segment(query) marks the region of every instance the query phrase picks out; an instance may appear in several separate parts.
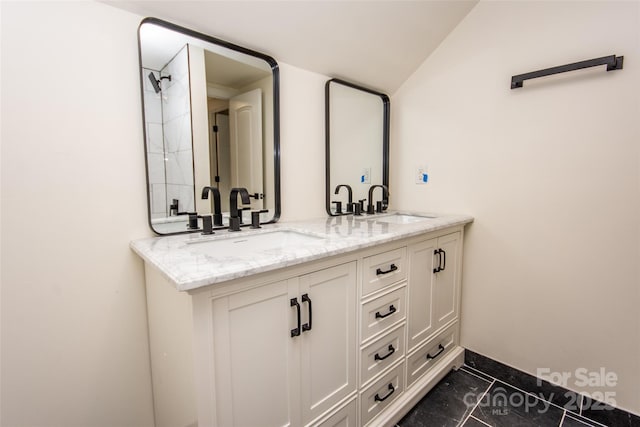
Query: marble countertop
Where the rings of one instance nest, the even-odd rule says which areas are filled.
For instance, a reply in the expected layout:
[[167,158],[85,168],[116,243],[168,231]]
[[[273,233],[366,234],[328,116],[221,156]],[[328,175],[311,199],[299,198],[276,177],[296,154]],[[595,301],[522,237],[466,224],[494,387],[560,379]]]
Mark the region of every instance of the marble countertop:
[[[210,285],[349,252],[441,229],[473,222],[473,217],[466,215],[447,215],[405,212],[392,212],[387,214],[329,217],[313,220],[294,222],[282,222],[266,225],[256,230],[244,228],[240,232],[218,231],[213,235],[205,236],[199,233],[193,233],[142,239],[131,242],[130,247],[148,263],[154,266],[180,291],[188,291]],[[267,238],[267,234],[278,231],[289,231],[293,233],[279,233],[278,238],[285,237],[281,247],[252,248],[246,251],[225,251],[225,244],[250,241],[253,236],[264,234],[260,241],[268,241],[271,237],[276,238],[275,234]],[[405,223],[394,223],[392,215],[411,215],[428,217],[415,222]],[[287,237],[294,237],[290,242]]]

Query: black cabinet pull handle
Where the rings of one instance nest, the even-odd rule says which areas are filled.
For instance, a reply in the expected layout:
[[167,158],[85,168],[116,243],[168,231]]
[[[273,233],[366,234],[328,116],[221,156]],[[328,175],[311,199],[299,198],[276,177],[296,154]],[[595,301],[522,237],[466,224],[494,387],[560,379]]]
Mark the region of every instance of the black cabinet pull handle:
[[446,253],[444,250],[440,249],[439,250],[442,255],[442,266],[440,270],[440,271],[444,271],[446,268]]
[[440,249],[436,249],[435,251],[434,249],[434,255],[438,255],[438,265],[437,267],[433,269],[433,273],[437,273],[441,271],[442,270],[441,266],[442,262],[442,256],[440,252]]
[[309,318],[308,323],[306,323],[302,326],[302,330],[303,332],[312,330],[312,302],[308,295],[309,294],[303,294],[301,298],[302,302],[307,302],[308,304],[309,310]]
[[384,397],[380,397],[377,393],[373,399],[377,402],[382,402],[386,400],[388,398],[394,393],[395,389],[392,383],[391,382],[388,386],[388,389],[390,390]]
[[297,300],[297,298],[291,298],[290,303],[291,307],[295,306],[297,310],[297,328],[291,329],[291,337],[295,337],[300,335],[301,316],[301,312],[300,305]]
[[386,315],[385,313],[384,315],[379,312],[376,312],[375,317],[376,319],[380,319],[385,318],[391,315],[397,311],[397,309],[393,306],[395,305],[390,305],[389,307],[389,311]]
[[398,268],[395,264],[391,264],[389,270],[384,271],[379,268],[377,268],[376,273],[376,275],[382,275],[390,273],[394,271],[398,270]]
[[389,350],[387,354],[383,356],[379,356],[379,355],[377,352],[375,355],[373,360],[380,361],[384,360],[392,355],[395,351],[395,349],[391,343],[388,347],[388,351]]
[[439,351],[434,355],[433,356],[428,353],[426,357],[428,361],[429,360],[434,359],[442,353],[445,349],[445,347],[440,344],[439,345]]

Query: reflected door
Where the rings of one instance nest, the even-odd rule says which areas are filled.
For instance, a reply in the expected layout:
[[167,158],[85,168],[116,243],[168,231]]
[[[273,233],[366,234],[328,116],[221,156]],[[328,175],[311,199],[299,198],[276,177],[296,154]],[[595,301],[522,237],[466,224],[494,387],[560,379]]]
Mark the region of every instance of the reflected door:
[[229,109],[231,161],[231,181],[232,187],[245,187],[251,195],[258,194],[259,198],[252,201],[251,205],[252,209],[263,209],[263,176],[262,153],[263,148],[262,137],[262,94],[259,88],[230,98],[229,103]]
[[[221,195],[221,208],[224,213],[230,211],[229,202],[229,196],[231,188],[230,161],[229,130],[229,119],[227,102],[225,100],[226,109],[222,112],[214,112],[210,114],[210,129],[211,129],[209,150],[210,156],[210,182],[218,187]],[[214,208],[212,203],[211,208],[212,213]]]

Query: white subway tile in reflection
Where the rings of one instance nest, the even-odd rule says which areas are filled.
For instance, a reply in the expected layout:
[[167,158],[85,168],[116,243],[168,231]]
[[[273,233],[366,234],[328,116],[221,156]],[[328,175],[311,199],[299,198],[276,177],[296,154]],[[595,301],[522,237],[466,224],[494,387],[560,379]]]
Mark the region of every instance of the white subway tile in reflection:
[[151,190],[150,194],[151,200],[152,217],[166,217],[168,213],[167,209],[168,209],[165,186],[164,184],[150,184]]
[[149,153],[155,153],[162,154],[164,151],[163,142],[163,138],[162,125],[157,123],[147,123],[147,148]]
[[149,184],[165,184],[165,158],[164,154],[160,153],[147,153],[148,165],[147,163],[148,170],[148,174]]

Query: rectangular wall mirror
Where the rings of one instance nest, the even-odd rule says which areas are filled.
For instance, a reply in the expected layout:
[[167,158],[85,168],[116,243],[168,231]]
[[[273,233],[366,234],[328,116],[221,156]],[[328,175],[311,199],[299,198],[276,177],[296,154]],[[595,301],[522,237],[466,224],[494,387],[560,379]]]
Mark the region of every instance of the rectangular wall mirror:
[[[387,95],[338,79],[330,79],[325,86],[326,163],[326,212],[333,216],[353,213],[354,209],[350,204],[362,201],[362,212],[366,213],[369,200],[369,190],[374,186],[384,185],[388,190],[389,180],[389,131],[390,103]],[[376,200],[383,202],[383,210],[388,206],[388,193],[380,189],[374,189]]]
[[[279,135],[279,75],[277,62],[269,56],[153,18],[145,18],[138,29],[146,160],[149,218],[151,228],[158,234],[168,234],[197,231],[203,224],[200,218],[195,228],[189,224],[189,213],[208,215],[221,211],[213,228],[225,228],[229,225],[230,193],[231,188],[246,188],[251,197],[249,205],[241,205],[245,210],[260,211],[260,223],[275,222],[280,215]],[[214,188],[220,195],[220,206],[216,210]],[[243,224],[250,224],[250,215],[245,214]],[[208,198],[203,199],[203,188]]]

